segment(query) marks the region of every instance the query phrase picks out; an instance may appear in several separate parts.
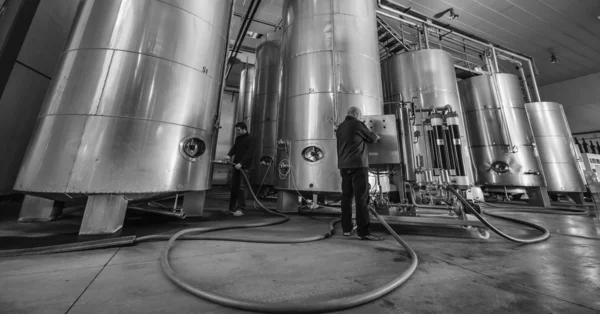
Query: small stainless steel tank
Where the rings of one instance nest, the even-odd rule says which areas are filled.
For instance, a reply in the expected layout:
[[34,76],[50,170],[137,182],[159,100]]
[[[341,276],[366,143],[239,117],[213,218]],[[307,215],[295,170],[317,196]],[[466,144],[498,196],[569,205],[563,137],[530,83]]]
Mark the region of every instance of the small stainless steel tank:
[[51,84],[38,120],[38,124],[15,185],[16,190],[57,199],[98,194],[128,195],[128,199],[144,198],[150,195],[189,191],[202,191],[211,188],[211,163],[216,132],[215,127],[227,48],[232,4],[232,0],[179,1],[89,0],[82,3],[56,75]]
[[497,73],[492,75],[482,75],[469,78],[458,83],[461,98],[466,118],[470,144],[477,176],[476,183],[481,186],[492,187],[545,187],[545,181],[531,127],[525,109],[525,102],[517,76],[511,74]]
[[547,185],[548,192],[586,192],[585,185],[577,161],[578,148],[574,144],[572,135],[562,105],[554,102],[538,102],[534,103],[527,103],[525,106],[533,132],[539,153]]
[[253,101],[252,126],[253,134],[257,140],[257,145],[253,164],[252,179],[252,184],[267,186],[271,186],[275,183],[276,173],[275,168],[278,111],[281,88],[281,79],[280,48],[281,32],[266,34],[256,49],[256,73],[254,94]]
[[[415,179],[420,185],[429,181],[426,177],[426,169],[431,169],[436,162],[432,158],[431,143],[427,136],[427,127],[424,122],[430,121],[428,112],[419,111],[450,106],[457,116],[449,118],[449,122],[457,126],[457,139],[449,141],[448,146],[457,144],[461,161],[456,161],[463,165],[453,164],[454,169],[461,166],[465,174],[461,176],[454,176],[460,186],[466,186],[473,181],[473,172],[470,166],[471,160],[464,119],[458,93],[457,84],[452,55],[447,52],[436,49],[424,49],[404,53],[388,58],[381,63],[382,70],[384,99],[386,103],[392,102],[409,101],[414,98],[415,108],[414,118],[410,120],[412,132],[408,136],[414,142],[413,149],[413,160],[405,163],[412,166],[416,171],[416,175],[407,173],[407,180],[411,181]],[[385,105],[390,111],[385,114],[391,114],[395,113],[395,107]],[[409,157],[403,155],[403,159]]]
[[287,0],[283,8],[282,62],[283,66],[282,103],[279,111],[278,136],[281,141],[278,151],[277,170],[279,174],[275,188],[286,191],[298,190],[315,193],[341,193],[341,177],[337,165],[337,154],[335,134],[335,126],[344,120],[349,106],[359,107],[364,115],[379,115],[383,114],[381,78],[376,25],[376,2],[369,0],[323,0],[317,1]]
[[245,68],[241,71],[240,80],[240,85],[239,89],[240,93],[238,100],[237,122],[244,122],[247,127],[249,132],[252,131],[252,114],[254,97],[255,81],[255,66],[247,64]]

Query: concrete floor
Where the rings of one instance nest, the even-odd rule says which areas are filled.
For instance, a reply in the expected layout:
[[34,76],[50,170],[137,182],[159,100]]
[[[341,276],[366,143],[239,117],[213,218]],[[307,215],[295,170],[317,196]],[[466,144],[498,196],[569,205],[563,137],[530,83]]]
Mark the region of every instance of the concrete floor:
[[[441,228],[398,225],[394,227],[416,252],[419,259],[418,271],[402,286],[379,300],[343,313],[600,313],[600,241],[567,235],[575,235],[600,238],[600,221],[589,217],[533,214],[510,214],[542,224],[554,233],[548,241],[539,244],[521,245],[509,242],[494,234],[487,240],[478,239],[472,232],[456,228]],[[188,279],[203,287],[228,296],[268,302],[309,302],[366,291],[387,282],[407,267],[409,259],[405,251],[377,224],[373,229],[386,237],[384,242],[365,242],[343,237],[339,234],[325,241],[295,245],[192,241],[181,242],[172,252],[174,268]],[[166,242],[153,242],[127,247],[61,254],[0,258],[0,313],[244,313],[195,298],[175,286],[162,274],[158,259]],[[248,238],[299,237],[325,233],[330,218],[293,216],[289,223],[264,228],[218,232],[213,234],[241,236]],[[240,221],[252,222],[269,216],[255,212],[241,218],[213,216],[197,225],[230,225]],[[24,227],[31,233],[34,227],[19,225],[15,227],[14,221],[0,221],[0,241]],[[533,236],[536,232],[513,228],[511,223],[489,218],[498,226],[516,236]],[[222,208],[225,202],[211,199],[208,212]],[[37,224],[40,233],[47,232],[49,227]],[[68,228],[76,228],[76,223],[68,222]]]

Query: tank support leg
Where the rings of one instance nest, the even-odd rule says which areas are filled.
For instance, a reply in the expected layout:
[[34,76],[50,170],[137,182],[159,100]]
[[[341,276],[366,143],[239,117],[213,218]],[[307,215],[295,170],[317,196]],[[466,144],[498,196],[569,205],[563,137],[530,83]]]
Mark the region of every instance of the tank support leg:
[[18,220],[18,222],[44,222],[51,221],[57,218],[61,214],[64,205],[62,202],[58,202],[48,199],[34,196],[26,195],[22,204]]
[[203,214],[206,196],[206,191],[195,191],[197,192],[192,192],[184,195],[183,206],[183,210],[186,214],[187,217],[201,217]]
[[79,233],[79,235],[91,235],[112,234],[122,229],[128,202],[122,195],[96,195],[88,197],[88,198]]
[[546,187],[535,187],[533,188],[527,188],[526,191],[527,194],[529,199],[529,204],[536,206],[546,207],[550,207],[551,205],[550,197],[549,195]]
[[282,212],[298,212],[298,195],[295,193],[287,191],[278,191],[277,202],[277,209]]
[[570,198],[577,204],[583,204],[585,203],[585,199],[584,198],[583,193],[579,193],[575,192],[573,193],[566,193],[566,195]]

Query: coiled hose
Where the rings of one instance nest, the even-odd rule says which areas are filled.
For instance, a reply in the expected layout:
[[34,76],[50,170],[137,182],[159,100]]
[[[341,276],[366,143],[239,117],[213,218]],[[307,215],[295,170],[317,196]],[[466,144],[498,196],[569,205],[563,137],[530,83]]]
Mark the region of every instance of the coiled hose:
[[[198,297],[225,306],[250,311],[265,313],[317,313],[344,310],[364,304],[379,298],[394,290],[407,280],[415,272],[418,262],[416,254],[372,208],[371,211],[375,216],[410,255],[411,261],[410,266],[398,276],[389,282],[371,291],[319,302],[304,303],[300,305],[288,302],[270,303],[242,300],[237,300],[233,298],[206,291],[182,278],[171,266],[169,260],[169,254],[178,238],[191,233],[202,233],[219,230],[268,226],[283,223],[289,219],[285,214],[268,209],[258,199],[252,191],[252,196],[262,209],[282,218],[276,221],[247,224],[231,227],[195,228],[183,230],[170,237],[161,257],[161,267],[164,273],[171,281],[184,290]],[[341,220],[337,219],[330,223],[330,231],[324,235],[290,240],[246,240],[247,242],[270,243],[303,243],[325,239],[333,235],[333,225]],[[193,237],[196,239],[234,241],[245,241],[232,237],[221,237],[217,238],[207,237]],[[243,171],[241,172],[246,183],[250,186],[249,180]],[[155,239],[157,236],[150,236],[145,239]]]
[[477,218],[487,227],[502,237],[508,240],[519,243],[524,243],[528,244],[543,241],[549,238],[550,234],[549,231],[542,226],[531,222],[524,221],[519,219],[508,217],[503,216],[491,213],[485,210],[482,210],[482,213],[493,217],[506,220],[531,227],[536,229],[542,232],[543,234],[537,237],[526,239],[513,237],[501,231],[492,225],[479,214],[464,197],[453,188],[447,184],[446,189],[455,195],[468,210],[472,214]]

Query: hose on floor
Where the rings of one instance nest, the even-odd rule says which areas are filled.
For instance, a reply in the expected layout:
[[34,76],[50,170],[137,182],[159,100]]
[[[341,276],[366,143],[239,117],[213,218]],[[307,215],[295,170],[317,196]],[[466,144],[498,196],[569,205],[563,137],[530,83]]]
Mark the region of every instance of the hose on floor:
[[452,187],[450,185],[446,185],[446,189],[456,196],[459,200],[468,210],[472,214],[482,222],[488,228],[496,233],[500,236],[508,240],[519,243],[524,243],[529,244],[543,241],[549,238],[550,234],[549,231],[542,226],[534,223],[514,218],[498,215],[485,210],[480,211],[484,214],[497,218],[506,220],[537,229],[543,233],[541,236],[530,238],[519,238],[511,236],[501,231],[495,227],[482,217],[461,194]]
[[[169,260],[169,254],[173,248],[176,241],[184,235],[194,233],[203,233],[212,231],[239,228],[247,228],[267,226],[283,223],[289,219],[285,214],[268,209],[258,199],[255,194],[251,191],[252,196],[262,209],[281,218],[277,221],[246,224],[230,227],[196,228],[182,230],[170,237],[161,257],[161,267],[164,273],[171,281],[184,290],[198,297],[225,306],[250,311],[265,313],[315,313],[337,311],[352,308],[377,299],[396,289],[412,275],[416,269],[418,262],[416,254],[372,208],[371,211],[375,216],[410,255],[411,261],[410,266],[398,276],[389,282],[373,290],[348,296],[317,302],[291,303],[292,302],[269,303],[246,300],[239,300],[204,290],[183,278],[171,266]],[[263,240],[257,241],[253,240],[247,242],[272,243],[305,243],[325,239],[333,234],[333,225],[341,220],[337,219],[330,223],[330,231],[324,235],[290,240],[281,239],[277,240]],[[233,237],[224,237],[214,238],[205,236],[204,240],[244,241]],[[244,172],[241,172],[249,187],[250,183]],[[156,236],[145,238],[147,239],[156,239]]]
[[479,203],[481,203],[487,206],[495,208],[502,212],[509,213],[539,213],[543,214],[566,215],[588,215],[588,210],[579,208],[557,208],[553,209],[534,206],[530,206],[523,204],[519,204],[509,203],[512,205],[516,205],[519,207],[511,206],[507,206],[499,205],[484,201]]

